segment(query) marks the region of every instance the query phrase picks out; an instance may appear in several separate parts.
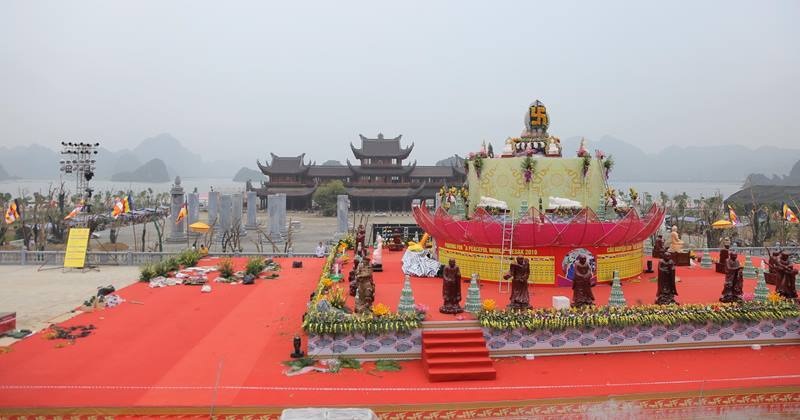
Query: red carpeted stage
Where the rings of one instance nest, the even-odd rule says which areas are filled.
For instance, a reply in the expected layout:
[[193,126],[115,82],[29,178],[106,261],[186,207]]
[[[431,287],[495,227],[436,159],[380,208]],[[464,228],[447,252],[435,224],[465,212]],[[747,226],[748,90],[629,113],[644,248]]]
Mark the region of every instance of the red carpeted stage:
[[[197,287],[185,286],[151,289],[141,282],[118,292],[127,302],[121,306],[75,317],[63,325],[93,324],[98,328],[91,335],[64,347],[37,334],[17,343],[0,356],[0,414],[82,415],[173,415],[206,417],[210,413],[243,416],[248,414],[277,415],[283,407],[332,406],[368,406],[387,418],[469,416],[473,418],[507,416],[580,417],[594,409],[617,410],[667,417],[701,415],[756,408],[765,412],[800,412],[800,353],[797,346],[764,347],[759,352],[748,348],[690,350],[542,357],[531,360],[512,358],[495,360],[496,381],[428,383],[421,361],[402,362],[400,372],[377,372],[369,362],[360,371],[344,370],[339,373],[315,373],[286,377],[281,362],[290,358],[292,336],[299,333],[306,302],[318,281],[323,259],[303,259],[304,269],[291,269],[291,260],[281,260],[283,269],[278,280],[260,280],[253,286],[212,283],[213,292],[203,295]],[[680,302],[716,301],[722,288],[722,276],[710,270],[678,268]],[[396,309],[403,277],[398,266],[401,253],[384,253],[385,272],[376,274],[376,300]],[[454,319],[436,312],[440,303],[441,279],[412,279],[415,298],[430,307],[431,319]],[[653,302],[655,295],[654,274],[623,285],[628,303]],[[571,295],[570,289],[540,286],[532,288],[534,306],[550,306],[551,295]],[[502,308],[508,297],[497,293],[497,284],[489,283],[482,288],[483,298],[494,298]],[[599,304],[606,301],[611,287],[599,284],[594,291]],[[753,291],[755,280],[745,280],[745,293]],[[215,260],[204,260],[201,265],[213,265]]]

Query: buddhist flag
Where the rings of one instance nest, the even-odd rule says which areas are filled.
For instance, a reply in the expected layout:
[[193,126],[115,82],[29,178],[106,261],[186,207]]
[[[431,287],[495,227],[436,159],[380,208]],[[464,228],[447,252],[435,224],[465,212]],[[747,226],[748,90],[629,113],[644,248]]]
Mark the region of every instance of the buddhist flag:
[[737,226],[739,223],[738,217],[735,212],[732,206],[729,205],[729,219],[733,226]]
[[122,200],[117,197],[115,200],[114,205],[112,209],[112,216],[115,220],[116,219],[123,213],[124,213],[124,205],[122,201]]
[[797,217],[794,212],[790,209],[788,205],[784,203],[783,206],[783,219],[790,223],[798,223],[799,221]]
[[129,198],[128,196],[122,198],[123,209],[123,213],[130,213],[130,209]]
[[15,199],[9,203],[9,207],[5,213],[5,222],[8,224],[12,224],[21,217],[18,211],[18,201]]
[[130,213],[134,208],[134,203],[130,194],[127,195],[125,205],[126,206],[125,211],[126,213]]
[[79,214],[83,209],[83,203],[80,203],[67,215],[64,218],[64,220],[68,220],[73,218]]
[[187,215],[188,212],[186,203],[185,205],[184,203],[177,215],[175,223],[177,224],[181,222]]

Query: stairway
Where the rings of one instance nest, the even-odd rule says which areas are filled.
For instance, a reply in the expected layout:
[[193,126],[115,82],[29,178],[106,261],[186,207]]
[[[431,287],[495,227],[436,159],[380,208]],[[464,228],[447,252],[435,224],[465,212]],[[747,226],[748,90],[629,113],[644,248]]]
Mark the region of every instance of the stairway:
[[492,380],[496,378],[496,371],[490,358],[482,330],[476,329],[428,330],[422,332],[422,357],[424,366],[431,382],[470,380]]

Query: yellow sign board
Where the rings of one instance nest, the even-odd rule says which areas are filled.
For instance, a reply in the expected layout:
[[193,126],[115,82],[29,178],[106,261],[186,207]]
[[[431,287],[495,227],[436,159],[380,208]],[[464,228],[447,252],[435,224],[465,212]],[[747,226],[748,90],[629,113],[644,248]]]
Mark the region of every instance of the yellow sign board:
[[70,228],[64,262],[64,268],[84,268],[85,264],[87,248],[89,239],[90,231],[88,228]]

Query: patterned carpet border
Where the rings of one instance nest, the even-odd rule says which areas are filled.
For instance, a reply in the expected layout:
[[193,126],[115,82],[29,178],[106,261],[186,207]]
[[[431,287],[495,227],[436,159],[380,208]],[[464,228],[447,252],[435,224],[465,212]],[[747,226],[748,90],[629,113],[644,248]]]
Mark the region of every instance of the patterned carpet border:
[[[800,386],[774,388],[757,388],[659,394],[585,398],[514,401],[503,402],[499,401],[458,404],[437,404],[382,406],[371,407],[383,420],[427,419],[488,419],[493,418],[516,419],[530,418],[545,419],[581,419],[609,413],[621,418],[680,418],[704,416],[718,416],[735,413],[744,414],[752,418],[770,416],[800,415]],[[276,407],[132,407],[77,407],[73,408],[0,408],[0,420],[113,420],[144,417],[160,419],[190,419],[211,418],[231,420],[267,420],[278,419],[282,408]]]

